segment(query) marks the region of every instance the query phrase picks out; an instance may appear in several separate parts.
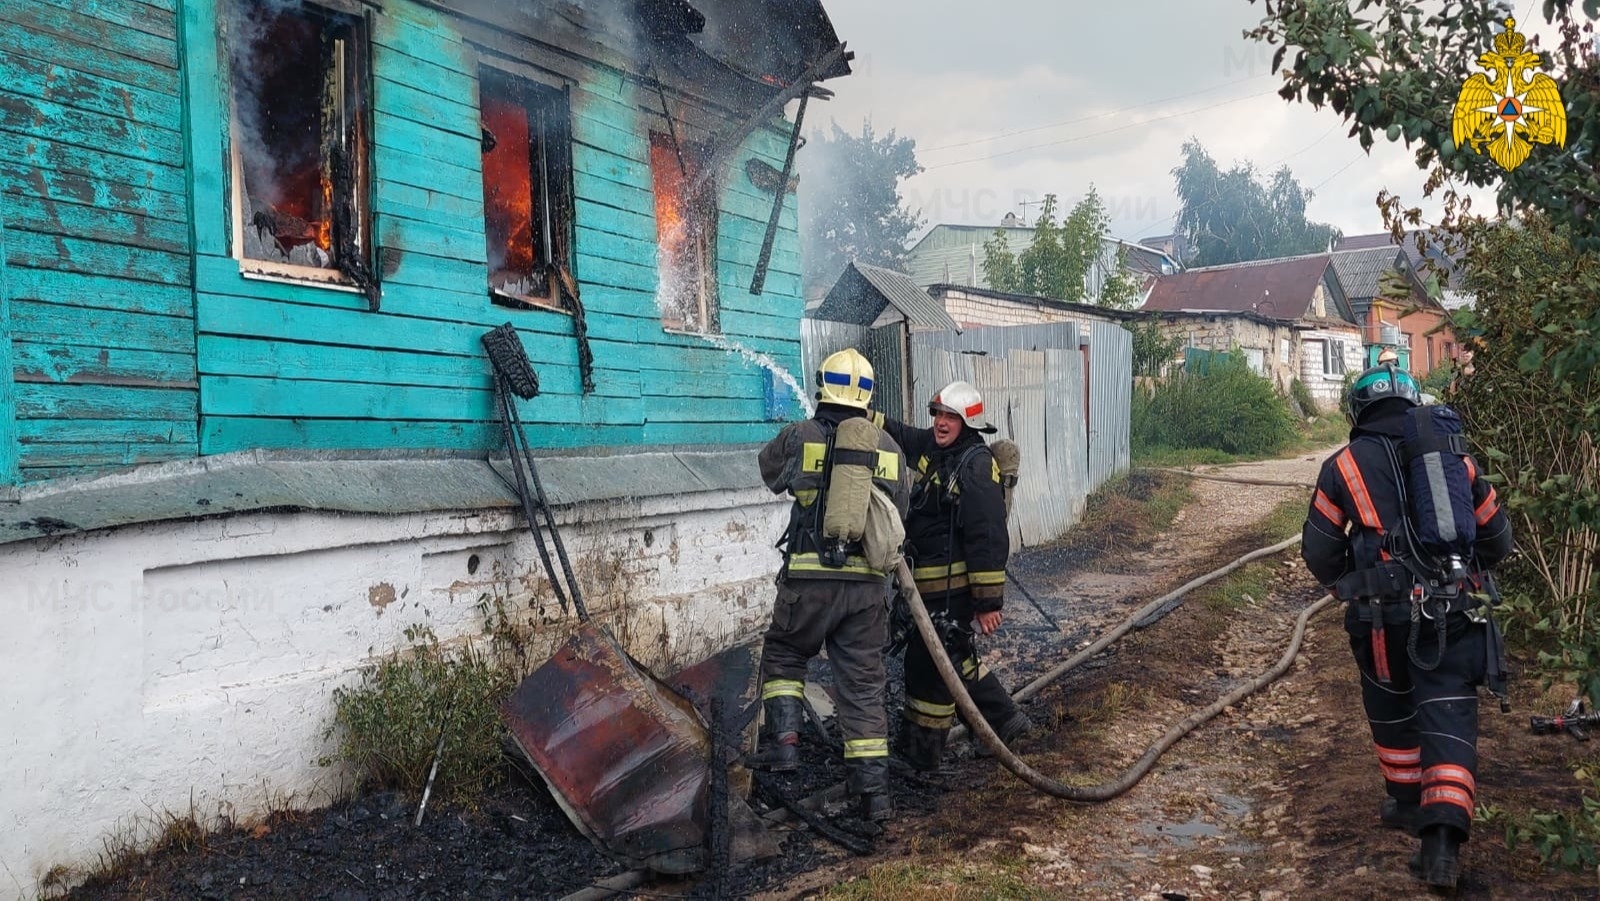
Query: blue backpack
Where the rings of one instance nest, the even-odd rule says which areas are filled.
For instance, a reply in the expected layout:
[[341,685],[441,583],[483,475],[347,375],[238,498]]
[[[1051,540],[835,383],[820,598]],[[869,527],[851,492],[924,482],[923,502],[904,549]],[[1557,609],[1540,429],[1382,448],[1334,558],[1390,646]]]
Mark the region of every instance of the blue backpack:
[[1441,564],[1453,554],[1470,561],[1476,537],[1477,526],[1472,475],[1468,463],[1469,456],[1459,414],[1446,405],[1427,405],[1410,408],[1405,419],[1402,445],[1406,466],[1409,514],[1414,541],[1422,554]]

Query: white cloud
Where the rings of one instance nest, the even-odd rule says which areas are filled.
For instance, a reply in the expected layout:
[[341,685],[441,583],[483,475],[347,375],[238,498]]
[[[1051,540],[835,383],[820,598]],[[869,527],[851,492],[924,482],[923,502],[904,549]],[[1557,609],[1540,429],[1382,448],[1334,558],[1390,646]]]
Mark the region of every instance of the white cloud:
[[[1258,22],[1263,8],[1243,0],[1172,0],[1064,5],[1055,0],[1015,0],[986,9],[961,0],[833,0],[827,6],[840,34],[857,53],[856,75],[829,84],[838,98],[813,112],[817,123],[832,118],[851,131],[869,117],[880,133],[891,129],[916,139],[925,172],[907,183],[907,198],[933,222],[997,223],[1006,212],[1022,212],[1022,204],[1055,192],[1068,204],[1094,184],[1108,204],[1116,234],[1133,237],[1169,231],[1177,207],[1170,170],[1179,163],[1181,142],[1193,135],[1222,163],[1248,159],[1266,171],[1287,163],[1304,186],[1316,188],[1309,215],[1354,235],[1383,228],[1374,198],[1384,187],[1436,215],[1437,203],[1423,202],[1424,176],[1405,147],[1380,142],[1367,157],[1332,112],[1286,102],[1272,94],[1279,82],[1268,72],[1272,49],[1243,39],[1242,31]],[[1493,205],[1488,193],[1477,192],[1479,210]]]

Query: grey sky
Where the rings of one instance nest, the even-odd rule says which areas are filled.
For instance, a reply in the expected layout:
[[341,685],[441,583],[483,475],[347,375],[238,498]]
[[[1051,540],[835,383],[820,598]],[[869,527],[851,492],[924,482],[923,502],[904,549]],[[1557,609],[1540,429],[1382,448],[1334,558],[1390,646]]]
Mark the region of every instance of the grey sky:
[[[1284,102],[1273,93],[1281,81],[1269,72],[1271,49],[1241,37],[1264,13],[1262,5],[1244,0],[1127,0],[1091,3],[1073,0],[826,0],[838,33],[856,54],[855,75],[828,83],[837,99],[814,106],[807,122],[824,126],[830,118],[852,131],[869,117],[880,134],[892,129],[917,140],[919,161],[929,170],[907,183],[906,199],[933,224],[945,222],[988,224],[1051,192],[1070,204],[1094,183],[1111,211],[1113,234],[1129,238],[1170,232],[1177,207],[1171,176],[1185,138],[1196,136],[1223,165],[1247,158],[1265,170],[1286,162],[1304,185],[1317,189],[1309,214],[1352,235],[1382,230],[1374,198],[1385,187],[1432,214],[1437,208],[1420,195],[1424,176],[1405,147],[1380,142],[1368,157],[1331,112]],[[1478,193],[1475,208],[1492,210],[1492,197]],[[1522,30],[1535,33],[1542,24],[1519,17]]]

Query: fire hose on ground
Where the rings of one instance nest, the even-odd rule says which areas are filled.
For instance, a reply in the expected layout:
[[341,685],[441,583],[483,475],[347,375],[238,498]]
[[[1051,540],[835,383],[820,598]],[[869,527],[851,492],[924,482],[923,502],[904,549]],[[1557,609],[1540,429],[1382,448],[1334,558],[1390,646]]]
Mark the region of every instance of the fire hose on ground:
[[[1272,668],[1173,726],[1118,779],[1088,787],[1068,785],[1037,772],[1008,749],[980,713],[947,654],[930,654],[957,708],[982,745],[1014,775],[1037,790],[1056,798],[1083,803],[1106,802],[1126,792],[1141,780],[1168,749],[1194,729],[1247,696],[1276,680],[1294,663],[1310,618],[1335,602],[1333,596],[1325,596],[1300,613],[1288,650]],[[898,573],[920,636],[931,647],[940,647],[938,633],[903,560]],[[1168,600],[1164,598],[1153,603],[1095,644],[1102,647],[1124,634],[1146,613],[1157,609]],[[1282,549],[1297,542],[1298,538],[1254,554],[1260,555]],[[1217,573],[1206,576],[1206,581],[1247,561],[1244,557]],[[1041,685],[1060,675],[1055,670],[1033,683]],[[1097,649],[1093,646],[1073,658],[1084,658]],[[1056,669],[1063,673],[1075,662],[1071,660]]]
[[[1299,613],[1289,647],[1273,667],[1168,729],[1122,776],[1113,781],[1087,787],[1067,785],[1034,770],[1008,749],[982,716],[946,654],[932,654],[932,658],[962,717],[976,729],[976,739],[1007,769],[1030,786],[1054,797],[1081,803],[1107,802],[1130,790],[1149,773],[1161,756],[1182,738],[1229,707],[1277,680],[1291,667],[1299,651],[1309,621],[1336,601],[1328,594]],[[1301,542],[1298,536],[1274,545],[1252,551],[1149,602],[1084,649],[1027,684],[1012,695],[1018,701],[1026,700],[1110,646],[1153,614],[1181,599],[1184,595],[1258,559],[1281,552]],[[567,896],[563,901],[591,901],[636,889],[650,880],[648,871],[630,870]],[[939,637],[906,565],[902,560],[896,577],[907,589],[907,600],[920,636],[931,647],[941,647]],[[797,803],[811,810],[844,797],[845,785],[839,782]],[[799,817],[782,807],[763,817],[773,826]],[[950,736],[956,739],[966,734],[966,727],[957,727]]]

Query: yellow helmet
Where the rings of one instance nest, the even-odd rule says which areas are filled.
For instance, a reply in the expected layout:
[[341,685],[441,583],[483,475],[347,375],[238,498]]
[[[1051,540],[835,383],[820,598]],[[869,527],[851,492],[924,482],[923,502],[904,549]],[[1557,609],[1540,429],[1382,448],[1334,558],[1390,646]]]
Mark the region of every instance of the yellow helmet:
[[863,409],[869,408],[874,385],[873,369],[867,359],[852,347],[830,355],[823,361],[817,373],[817,401]]

